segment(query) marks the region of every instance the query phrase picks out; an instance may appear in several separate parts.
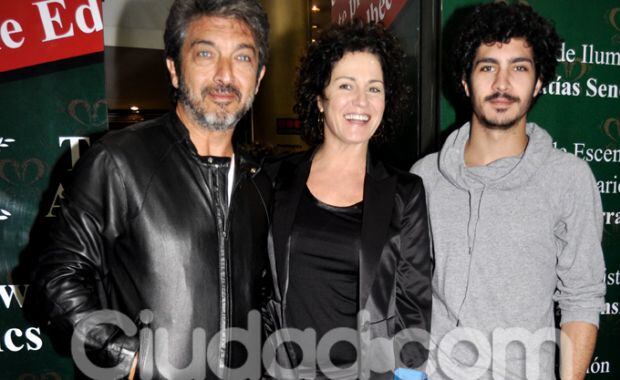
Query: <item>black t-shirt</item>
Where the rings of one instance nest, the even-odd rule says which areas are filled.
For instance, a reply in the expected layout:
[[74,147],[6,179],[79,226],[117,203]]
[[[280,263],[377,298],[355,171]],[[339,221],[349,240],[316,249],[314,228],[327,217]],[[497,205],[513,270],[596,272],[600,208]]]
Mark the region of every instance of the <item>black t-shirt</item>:
[[[287,297],[286,317],[288,326],[302,330],[312,327],[316,332],[316,345],[332,329],[345,327],[357,331],[358,293],[358,261],[361,245],[362,202],[345,208],[328,205],[315,198],[306,187],[300,199],[292,231],[289,282]],[[351,334],[353,344],[342,342],[334,344],[329,353],[332,363],[339,367],[349,367],[357,360],[357,334]],[[299,349],[296,356],[302,357]],[[316,361],[320,361],[319,352]],[[325,371],[326,375],[332,371]]]

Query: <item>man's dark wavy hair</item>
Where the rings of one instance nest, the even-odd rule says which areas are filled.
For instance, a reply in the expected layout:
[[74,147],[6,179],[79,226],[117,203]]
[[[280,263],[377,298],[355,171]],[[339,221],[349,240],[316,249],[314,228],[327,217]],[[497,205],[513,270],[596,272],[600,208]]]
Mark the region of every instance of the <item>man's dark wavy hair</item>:
[[[237,19],[246,23],[253,35],[258,51],[258,74],[268,59],[268,44],[269,24],[266,12],[258,0],[175,0],[171,7],[166,23],[166,28],[164,34],[165,56],[173,60],[178,74],[181,74],[181,51],[186,35],[189,24],[200,16],[213,16]],[[178,90],[174,89],[173,99],[178,100]]]
[[470,16],[462,25],[461,33],[455,41],[452,58],[452,73],[454,84],[461,95],[465,96],[461,83],[462,78],[469,82],[477,49],[482,44],[507,43],[513,38],[523,38],[533,50],[535,68],[537,77],[541,80],[543,87],[553,80],[557,63],[556,58],[560,54],[561,42],[552,23],[539,15],[530,6],[523,4],[509,4],[501,2],[486,4],[476,7]]
[[381,124],[372,139],[382,141],[393,135],[407,109],[409,90],[405,83],[404,77],[405,65],[405,55],[397,39],[380,24],[365,24],[358,19],[352,22],[341,25],[333,25],[322,33],[308,48],[306,54],[301,59],[296,82],[296,103],[293,109],[299,116],[302,126],[302,136],[305,142],[311,145],[316,145],[322,143],[324,136],[323,125],[319,120],[319,111],[316,100],[318,95],[324,97],[324,90],[331,80],[331,74],[335,65],[346,53],[355,52],[368,52],[377,56],[380,62],[384,77],[385,99],[385,110]]

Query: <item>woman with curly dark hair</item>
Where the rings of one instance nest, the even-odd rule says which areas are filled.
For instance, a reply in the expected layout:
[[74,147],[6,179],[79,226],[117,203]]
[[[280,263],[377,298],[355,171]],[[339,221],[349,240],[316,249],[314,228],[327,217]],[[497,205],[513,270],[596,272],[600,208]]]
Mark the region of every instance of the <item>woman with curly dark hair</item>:
[[355,22],[326,30],[309,48],[300,65],[295,109],[303,123],[304,139],[315,147],[308,152],[291,156],[274,165],[275,179],[274,211],[270,239],[270,245],[275,292],[269,305],[271,324],[268,329],[291,328],[304,331],[302,337],[282,331],[272,337],[272,342],[296,342],[284,344],[286,354],[277,361],[286,363],[295,370],[276,373],[277,362],[270,368],[273,376],[295,378],[368,378],[374,372],[390,373],[395,367],[417,368],[427,360],[426,338],[430,325],[431,300],[429,235],[424,191],[419,177],[389,167],[369,156],[368,149],[370,140],[389,136],[404,112],[406,89],[404,82],[404,55],[395,38],[380,25]]

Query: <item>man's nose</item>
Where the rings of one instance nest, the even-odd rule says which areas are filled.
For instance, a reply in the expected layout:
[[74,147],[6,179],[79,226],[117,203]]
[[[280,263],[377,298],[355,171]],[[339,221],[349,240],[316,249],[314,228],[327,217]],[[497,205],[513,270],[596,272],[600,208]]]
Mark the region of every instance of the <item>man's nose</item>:
[[494,89],[500,92],[505,92],[510,89],[510,82],[509,73],[507,69],[499,69],[495,77],[494,84],[493,82],[494,88]]
[[232,64],[230,60],[226,58],[220,58],[217,63],[217,65],[214,77],[214,81],[219,84],[227,84],[231,83],[233,75],[232,74]]

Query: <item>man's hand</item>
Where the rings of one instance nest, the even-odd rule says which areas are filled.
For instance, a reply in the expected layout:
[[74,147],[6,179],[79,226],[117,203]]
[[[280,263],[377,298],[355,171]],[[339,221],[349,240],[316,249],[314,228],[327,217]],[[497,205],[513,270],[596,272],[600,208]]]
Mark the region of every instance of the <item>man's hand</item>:
[[561,358],[560,376],[562,380],[584,380],[594,349],[598,330],[596,326],[586,322],[569,322],[562,325],[561,329],[562,331],[560,342]]

